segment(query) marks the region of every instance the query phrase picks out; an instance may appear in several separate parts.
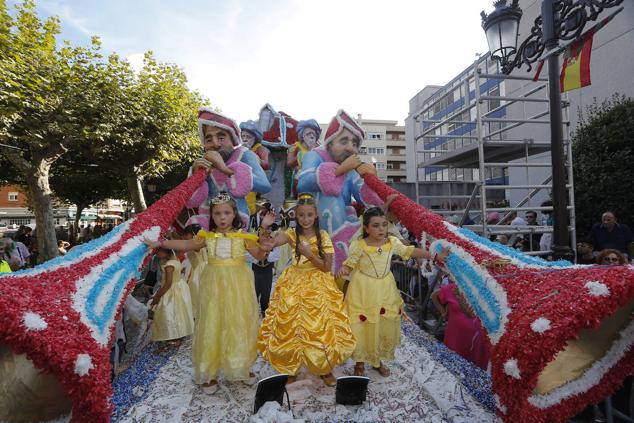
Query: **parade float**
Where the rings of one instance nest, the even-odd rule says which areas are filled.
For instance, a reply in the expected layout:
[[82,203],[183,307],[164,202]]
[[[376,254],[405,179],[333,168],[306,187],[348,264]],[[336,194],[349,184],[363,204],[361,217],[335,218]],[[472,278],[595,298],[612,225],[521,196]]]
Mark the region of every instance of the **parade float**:
[[[634,321],[634,267],[575,266],[568,262],[548,262],[492,242],[468,230],[454,226],[400,194],[391,208],[411,232],[416,234],[436,253],[447,247],[451,251],[443,266],[452,276],[487,331],[492,348],[491,359],[492,386],[498,414],[505,422],[563,422],[588,405],[599,402],[616,390],[626,376],[634,372]],[[197,172],[145,211],[98,239],[73,249],[67,254],[36,267],[0,277],[0,385],[3,395],[0,420],[17,421],[50,420],[71,413],[72,422],[108,422],[112,411],[109,355],[115,324],[149,254],[142,238],[159,239],[170,226],[193,193],[203,183],[205,172]],[[278,115],[271,127],[279,146],[289,145],[287,116]],[[365,183],[383,199],[395,191],[372,175],[365,175]]]

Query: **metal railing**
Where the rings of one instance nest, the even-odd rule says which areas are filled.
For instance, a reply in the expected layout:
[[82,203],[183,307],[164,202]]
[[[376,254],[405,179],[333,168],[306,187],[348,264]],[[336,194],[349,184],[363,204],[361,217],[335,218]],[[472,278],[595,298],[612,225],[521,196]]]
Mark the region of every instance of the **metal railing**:
[[399,260],[392,260],[391,269],[395,279],[398,288],[405,302],[406,312],[409,316],[415,316],[414,322],[425,331],[435,334],[440,323],[440,319],[437,318],[435,309],[431,300],[431,295],[439,285],[440,281],[440,272],[435,273],[436,277],[431,280],[422,276],[420,266]]

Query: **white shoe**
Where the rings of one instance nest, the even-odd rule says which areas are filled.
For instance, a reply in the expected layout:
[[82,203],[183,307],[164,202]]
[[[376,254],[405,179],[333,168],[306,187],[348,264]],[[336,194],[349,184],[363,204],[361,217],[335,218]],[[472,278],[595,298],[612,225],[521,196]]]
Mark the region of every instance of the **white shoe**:
[[217,383],[207,386],[205,386],[201,385],[201,388],[206,394],[211,395],[215,394],[219,389],[219,384]]

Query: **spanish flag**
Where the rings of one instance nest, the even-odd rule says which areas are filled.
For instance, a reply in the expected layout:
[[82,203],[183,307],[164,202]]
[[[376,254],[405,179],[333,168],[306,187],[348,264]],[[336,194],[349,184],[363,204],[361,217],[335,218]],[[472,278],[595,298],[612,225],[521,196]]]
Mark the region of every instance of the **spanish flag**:
[[[583,34],[580,38],[569,45],[564,52],[564,60],[562,70],[560,74],[560,91],[564,92],[591,85],[590,70],[590,66],[593,36],[619,13],[624,9],[621,7],[595,25]],[[543,62],[541,62],[534,80],[537,80]]]
[[564,53],[564,60],[562,70],[560,76],[560,88],[561,92],[565,92],[587,86],[591,84],[590,71],[590,66],[593,36],[595,31],[592,29],[583,35],[581,39],[570,44]]

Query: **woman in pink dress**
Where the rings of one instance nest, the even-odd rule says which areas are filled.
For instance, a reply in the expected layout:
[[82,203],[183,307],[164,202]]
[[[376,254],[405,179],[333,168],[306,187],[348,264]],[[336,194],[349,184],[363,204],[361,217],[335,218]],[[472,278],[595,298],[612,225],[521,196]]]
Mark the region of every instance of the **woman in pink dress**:
[[442,287],[432,294],[432,301],[443,318],[447,320],[447,324],[444,336],[444,343],[447,347],[473,363],[483,369],[487,369],[489,358],[489,345],[485,330],[454,283],[450,283]]

